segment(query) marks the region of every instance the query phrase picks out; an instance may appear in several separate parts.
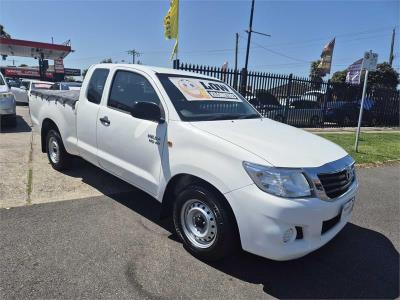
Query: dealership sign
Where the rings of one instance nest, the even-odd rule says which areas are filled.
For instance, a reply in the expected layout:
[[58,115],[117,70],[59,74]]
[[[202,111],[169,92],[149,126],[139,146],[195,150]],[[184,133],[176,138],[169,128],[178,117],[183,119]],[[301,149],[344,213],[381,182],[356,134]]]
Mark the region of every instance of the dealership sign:
[[[23,76],[30,77],[36,77],[40,78],[40,74],[38,70],[37,69],[9,68],[4,68],[4,75],[10,77],[25,77]],[[53,78],[53,73],[47,72],[46,73],[46,77],[49,78]]]
[[54,69],[55,73],[58,73],[63,74],[64,72],[64,68],[63,59],[55,59],[54,62]]

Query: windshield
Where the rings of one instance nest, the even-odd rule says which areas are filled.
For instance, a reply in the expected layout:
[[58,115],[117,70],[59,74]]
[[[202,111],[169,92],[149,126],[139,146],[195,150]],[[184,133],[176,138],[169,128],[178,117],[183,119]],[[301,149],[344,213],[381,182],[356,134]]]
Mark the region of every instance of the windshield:
[[165,74],[157,74],[157,75],[173,104],[180,117],[184,121],[204,121],[261,118],[260,114],[238,93],[226,84],[217,80],[213,80],[192,76]]
[[49,83],[43,83],[37,82],[39,83],[32,83],[32,85],[31,89],[50,89],[53,84]]

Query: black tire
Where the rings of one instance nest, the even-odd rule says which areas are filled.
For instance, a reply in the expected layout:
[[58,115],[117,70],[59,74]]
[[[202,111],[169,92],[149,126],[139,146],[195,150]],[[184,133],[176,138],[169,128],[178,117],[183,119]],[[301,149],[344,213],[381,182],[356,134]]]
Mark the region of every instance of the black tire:
[[[54,169],[59,171],[67,169],[70,165],[71,156],[67,153],[63,144],[62,139],[58,131],[52,129],[48,131],[46,138],[46,152],[50,163]],[[57,159],[51,156],[55,153],[55,147],[57,147]]]
[[[195,184],[187,187],[179,193],[177,198],[173,206],[173,218],[175,230],[178,236],[183,243],[186,250],[199,259],[206,261],[216,261],[228,256],[238,249],[239,242],[239,237],[235,220],[233,214],[224,201],[218,194],[206,185]],[[206,247],[199,247],[188,232],[184,216],[186,215],[184,211],[191,211],[197,208],[196,205],[205,210],[211,220],[206,227],[210,228],[210,235],[215,234],[212,238],[212,244]],[[188,206],[191,201],[197,201],[202,204],[193,203],[192,205]],[[193,227],[196,222],[196,218],[193,214]],[[214,216],[215,220],[212,220]],[[213,231],[214,227],[215,233]]]

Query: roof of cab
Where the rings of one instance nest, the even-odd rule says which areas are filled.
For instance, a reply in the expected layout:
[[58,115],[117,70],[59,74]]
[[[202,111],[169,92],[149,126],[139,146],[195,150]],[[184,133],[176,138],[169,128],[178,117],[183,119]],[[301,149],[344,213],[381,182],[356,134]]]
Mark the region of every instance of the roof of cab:
[[207,76],[202,74],[180,70],[178,70],[170,68],[163,68],[159,67],[142,65],[136,64],[119,64],[106,63],[102,64],[97,64],[92,67],[109,67],[111,66],[116,67],[133,68],[131,69],[141,70],[145,72],[151,72],[155,74],[167,74],[180,75],[193,76],[210,79],[216,80],[220,80],[219,79],[211,76]]

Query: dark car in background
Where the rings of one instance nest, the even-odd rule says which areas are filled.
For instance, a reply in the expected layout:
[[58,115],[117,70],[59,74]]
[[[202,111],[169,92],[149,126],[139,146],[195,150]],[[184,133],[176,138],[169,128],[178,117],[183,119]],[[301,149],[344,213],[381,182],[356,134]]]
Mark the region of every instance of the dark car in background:
[[[359,115],[361,103],[361,99],[360,101],[342,101],[328,102],[326,106],[325,118],[325,122],[338,124],[338,125],[346,127],[352,126],[356,126],[358,122]],[[364,100],[363,121],[363,125],[374,126],[378,125],[379,116],[379,112],[376,101],[368,98]]]

